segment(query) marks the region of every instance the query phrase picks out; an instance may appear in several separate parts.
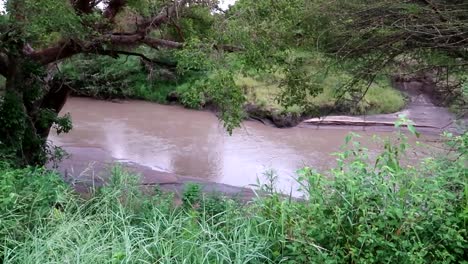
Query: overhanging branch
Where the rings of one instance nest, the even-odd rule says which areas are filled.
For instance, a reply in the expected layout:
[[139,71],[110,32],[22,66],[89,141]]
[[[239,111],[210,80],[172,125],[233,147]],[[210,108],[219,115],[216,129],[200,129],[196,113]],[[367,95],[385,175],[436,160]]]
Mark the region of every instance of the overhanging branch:
[[97,54],[110,56],[115,58],[120,55],[136,56],[148,62],[161,66],[169,68],[173,68],[177,66],[175,63],[171,63],[154,59],[152,59],[141,53],[119,50],[109,50],[101,49],[96,51]]
[[83,46],[78,44],[71,40],[70,41],[62,42],[52,47],[47,48],[42,50],[33,52],[29,54],[30,58],[38,62],[43,65],[46,65],[53,62],[70,57],[79,53],[83,51]]
[[[123,46],[126,49],[136,47],[143,44],[156,49],[160,48],[179,49],[183,48],[184,44],[182,43],[164,39],[152,38],[147,35],[150,30],[157,28],[163,24],[168,23],[176,16],[179,10],[187,6],[190,0],[180,0],[173,3],[173,4],[164,8],[154,17],[143,21],[137,24],[137,30],[133,32],[128,32],[105,34],[93,39],[86,41],[63,40],[54,46],[25,54],[34,60],[44,65],[67,58],[80,53],[94,53],[98,50],[102,51],[104,46],[110,47],[106,52],[110,50],[116,50]],[[127,2],[126,0],[110,0],[104,13],[105,18],[112,20],[119,11],[121,11]],[[87,11],[89,7],[94,5],[100,0],[75,0],[71,2],[78,7],[82,5],[83,11]],[[214,45],[212,48],[231,52],[243,50],[238,47],[225,45]]]
[[183,43],[167,40],[162,39],[150,38],[146,37],[148,38],[143,39],[143,43],[153,48],[165,47],[166,48],[179,49],[183,48]]

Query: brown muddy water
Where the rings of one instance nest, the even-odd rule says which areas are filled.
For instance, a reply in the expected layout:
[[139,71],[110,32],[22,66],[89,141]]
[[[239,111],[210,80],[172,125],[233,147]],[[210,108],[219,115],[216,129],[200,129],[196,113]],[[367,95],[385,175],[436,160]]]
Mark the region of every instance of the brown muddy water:
[[[382,138],[394,136],[391,127],[382,132],[375,129],[354,127],[328,128],[299,127],[283,129],[266,126],[260,123],[247,121],[229,137],[216,116],[212,112],[187,110],[179,106],[162,105],[140,101],[124,101],[119,103],[82,98],[70,98],[61,113],[71,113],[74,127],[70,133],[57,136],[53,131],[48,139],[64,149],[72,156],[60,164],[60,169],[73,179],[99,177],[104,167],[116,161],[124,162],[136,168],[144,177],[144,183],[171,183],[180,179],[195,179],[243,187],[256,183],[258,178],[263,179],[263,173],[273,168],[279,176],[279,184],[284,191],[295,185],[295,171],[305,165],[321,170],[333,167],[337,160],[332,154],[339,151],[346,135],[352,130],[362,136],[361,140],[374,156],[380,148],[381,144],[373,141],[374,135]],[[410,159],[424,157],[430,150],[424,147],[412,153]],[[420,141],[432,141],[436,139],[436,135],[423,135]],[[412,138],[412,145],[417,141]]]

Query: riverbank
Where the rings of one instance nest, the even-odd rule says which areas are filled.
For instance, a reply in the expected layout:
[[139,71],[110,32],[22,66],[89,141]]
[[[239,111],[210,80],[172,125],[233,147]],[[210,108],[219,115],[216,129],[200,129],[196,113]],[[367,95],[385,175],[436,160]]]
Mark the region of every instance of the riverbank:
[[110,173],[115,166],[122,168],[138,177],[138,183],[142,188],[142,190],[152,190],[156,187],[162,191],[173,193],[178,200],[182,199],[184,191],[191,185],[195,184],[199,186],[202,193],[211,194],[218,194],[229,197],[238,199],[240,201],[247,201],[252,200],[255,196],[253,189],[246,187],[242,187],[224,184],[193,177],[181,176],[174,173],[159,170],[130,161],[116,159],[101,149],[94,147],[62,147],[70,156],[61,161],[59,164],[49,164],[48,168],[56,171],[62,175],[65,181],[78,192],[87,195],[94,189],[104,186],[109,183]]
[[[280,88],[242,77],[239,85],[244,86],[248,100],[244,107],[245,119],[258,121],[266,125],[282,128],[294,127],[298,125],[302,127],[313,126],[358,126],[393,127],[399,116],[403,115],[415,122],[415,126],[425,131],[437,133],[444,130],[457,131],[456,115],[438,103],[436,94],[432,94],[423,81],[417,80],[407,80],[393,81],[394,92],[379,86],[373,88],[378,90],[379,96],[371,95],[362,99],[368,105],[389,104],[394,106],[390,108],[386,107],[373,109],[372,107],[365,111],[373,114],[363,115],[348,107],[334,105],[330,95],[319,95],[314,115],[303,112],[299,107],[283,108],[276,102],[275,97]],[[158,94],[157,98],[150,95],[126,93],[116,93],[112,95],[94,94],[82,91],[77,95],[119,102],[133,98],[142,99],[146,101],[153,101],[184,106],[182,96],[178,91],[167,84]],[[209,101],[203,101],[197,110],[205,110],[217,113],[219,108]],[[466,123],[466,116],[461,116],[462,123]],[[390,109],[400,110],[389,113]],[[274,89],[267,93],[265,89]],[[331,93],[325,89],[324,94]],[[379,98],[384,101],[380,102],[375,98]],[[262,97],[268,93],[268,98]],[[375,92],[371,88],[370,92]],[[382,111],[387,113],[378,113]]]
[[0,239],[2,246],[0,258],[4,264],[36,263],[38,259],[43,263],[106,263],[110,262],[189,263],[320,263],[332,262],[341,263],[358,262],[381,263],[391,258],[400,263],[430,263],[448,261],[459,262],[466,259],[467,246],[466,231],[466,155],[462,155],[464,138],[451,138],[451,145],[459,147],[441,156],[434,155],[432,159],[405,166],[403,153],[408,146],[393,143],[381,151],[382,157],[376,164],[368,162],[366,150],[358,146],[349,158],[343,153],[340,166],[320,174],[307,167],[299,170],[303,199],[287,199],[278,192],[274,183],[261,186],[265,194],[246,203],[223,196],[204,194],[197,185],[186,185],[180,200],[156,187],[147,192],[142,191],[137,175],[117,167],[108,170],[109,181],[101,187],[94,186],[85,199],[68,188],[57,174],[40,168],[14,169],[0,162],[0,179],[3,183],[0,195]]
[[412,125],[419,131],[429,133],[441,133],[445,131],[456,133],[462,133],[466,130],[466,126],[468,119],[464,117],[459,118],[446,107],[441,106],[436,103],[436,98],[427,91],[423,83],[416,81],[395,82],[396,87],[407,95],[408,101],[404,109],[395,113],[390,114],[386,114],[350,116],[339,116],[331,115],[320,118],[315,118],[304,120],[302,125],[311,127],[324,126],[360,126],[365,127],[374,126],[393,127],[398,121],[401,116],[412,121]]

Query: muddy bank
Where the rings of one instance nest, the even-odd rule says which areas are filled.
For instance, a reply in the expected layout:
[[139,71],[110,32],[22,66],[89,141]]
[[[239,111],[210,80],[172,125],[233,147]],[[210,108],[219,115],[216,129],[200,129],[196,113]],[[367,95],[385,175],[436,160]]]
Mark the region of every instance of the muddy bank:
[[366,126],[384,126],[392,127],[399,118],[399,116],[404,116],[414,122],[414,126],[420,131],[436,133],[440,133],[444,131],[448,131],[456,133],[462,133],[466,127],[467,119],[463,117],[457,119],[456,115],[450,111],[440,103],[439,97],[434,92],[425,82],[418,80],[404,80],[396,79],[393,85],[407,95],[408,101],[404,109],[398,112],[390,114],[365,115],[357,116],[341,116],[331,115],[320,118],[314,118],[303,120],[303,126]]
[[456,100],[463,99],[458,90],[445,83],[441,85],[432,74],[419,74],[419,75],[395,76],[391,78],[392,86],[403,93],[407,97],[407,102],[404,108],[396,113],[368,115],[349,115],[349,109],[345,106],[337,106],[333,107],[316,109],[318,118],[309,115],[289,113],[283,113],[271,109],[267,109],[251,104],[246,105],[245,110],[250,119],[261,121],[262,123],[282,128],[296,126],[300,124],[303,128],[308,125],[315,126],[326,126],[389,127],[393,127],[399,116],[403,115],[414,122],[414,126],[428,132],[439,133],[445,130],[462,133],[466,126],[468,118],[466,111],[459,116],[449,111],[447,107]]
[[256,195],[252,188],[240,187],[219,183],[207,181],[199,178],[187,177],[182,177],[170,172],[161,171],[136,163],[128,161],[116,159],[111,156],[103,150],[95,147],[83,147],[79,148],[73,147],[67,147],[65,150],[74,156],[64,160],[55,168],[53,164],[49,164],[49,168],[58,171],[71,186],[80,193],[85,194],[97,187],[104,186],[111,176],[113,167],[118,166],[127,171],[138,176],[140,181],[141,186],[144,190],[151,191],[157,188],[163,191],[174,193],[177,199],[181,198],[188,184],[198,184],[201,188],[201,192],[209,194],[218,194],[231,197],[243,201],[247,201],[252,200]]

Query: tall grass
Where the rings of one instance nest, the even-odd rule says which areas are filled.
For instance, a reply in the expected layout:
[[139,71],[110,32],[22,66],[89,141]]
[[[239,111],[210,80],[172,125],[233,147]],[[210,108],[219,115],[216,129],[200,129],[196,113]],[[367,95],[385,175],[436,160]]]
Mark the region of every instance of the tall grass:
[[400,140],[394,144],[386,142],[377,162],[370,164],[366,150],[356,140],[346,137],[347,146],[337,156],[337,167],[323,174],[316,172],[311,168],[303,168],[297,172],[303,195],[302,199],[291,199],[276,192],[273,183],[261,188],[261,196],[247,204],[241,204],[227,197],[204,195],[196,185],[187,186],[180,205],[173,195],[156,189],[151,192],[143,192],[138,185],[138,177],[117,166],[109,172],[112,176],[107,186],[91,191],[91,198],[84,199],[67,188],[56,174],[36,168],[16,169],[0,163],[0,258],[3,263],[389,263],[463,263],[467,258],[468,247],[467,232],[468,210],[468,195],[466,162],[467,134],[450,138],[450,153],[441,158],[431,158],[411,166],[401,165],[407,145],[404,135],[400,134]]
[[143,195],[136,184],[135,177],[119,167],[112,170],[112,184],[94,193],[90,200],[83,200],[73,194],[62,202],[60,208],[53,208],[39,220],[34,229],[25,231],[26,238],[22,241],[17,241],[11,236],[2,237],[4,244],[15,245],[3,249],[3,263],[256,263],[268,262],[270,241],[258,235],[269,228],[268,222],[253,217],[248,219],[230,202],[226,202],[225,210],[214,214],[208,214],[203,206],[196,211],[190,207],[174,207],[172,195],[159,194],[152,197]]

